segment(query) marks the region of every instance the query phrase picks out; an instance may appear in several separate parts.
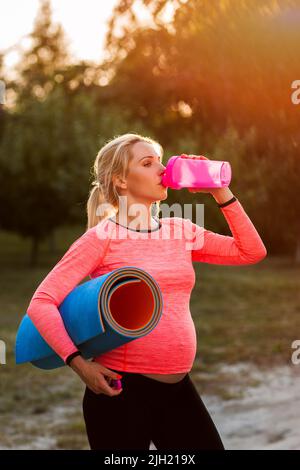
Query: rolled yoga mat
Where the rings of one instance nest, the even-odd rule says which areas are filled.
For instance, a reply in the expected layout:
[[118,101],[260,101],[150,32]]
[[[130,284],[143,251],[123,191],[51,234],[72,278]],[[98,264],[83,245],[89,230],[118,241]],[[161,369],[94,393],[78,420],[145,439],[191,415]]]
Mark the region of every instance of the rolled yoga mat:
[[[162,314],[163,302],[161,291],[155,280],[145,271],[139,268],[129,266],[117,269],[75,287],[65,298],[58,308],[64,322],[65,327],[69,335],[80,351],[85,359],[92,358],[150,333],[157,325]],[[19,326],[16,338],[15,350],[16,364],[29,362],[42,369],[52,369],[64,366],[64,362],[43,338],[26,313]]]

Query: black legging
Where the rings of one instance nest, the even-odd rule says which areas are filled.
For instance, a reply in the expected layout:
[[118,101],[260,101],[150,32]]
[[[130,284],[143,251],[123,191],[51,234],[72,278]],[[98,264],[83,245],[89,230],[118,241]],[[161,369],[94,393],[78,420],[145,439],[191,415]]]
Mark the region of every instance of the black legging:
[[130,450],[149,449],[151,440],[158,450],[189,450],[214,449],[225,450],[217,430],[188,373],[181,381],[173,384],[158,381],[137,373],[126,372],[110,369],[122,375],[122,385],[123,391],[117,396],[110,397],[104,394],[96,394],[86,387],[83,399],[83,412],[87,435],[91,449],[113,450],[132,449]]

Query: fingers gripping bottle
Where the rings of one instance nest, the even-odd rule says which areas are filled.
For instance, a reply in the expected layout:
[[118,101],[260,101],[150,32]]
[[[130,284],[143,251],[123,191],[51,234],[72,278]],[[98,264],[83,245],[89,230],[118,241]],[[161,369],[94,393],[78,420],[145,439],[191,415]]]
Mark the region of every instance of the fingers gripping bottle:
[[219,188],[229,186],[232,173],[230,163],[225,161],[205,160],[194,158],[181,158],[181,156],[172,156],[167,163],[165,172],[162,178],[162,185],[173,189],[190,188]]

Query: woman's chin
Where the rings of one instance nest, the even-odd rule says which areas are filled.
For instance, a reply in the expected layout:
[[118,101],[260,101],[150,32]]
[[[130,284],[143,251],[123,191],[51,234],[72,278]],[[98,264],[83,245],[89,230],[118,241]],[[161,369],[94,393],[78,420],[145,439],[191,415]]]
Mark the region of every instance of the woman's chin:
[[162,190],[159,192],[161,193],[160,200],[164,200],[167,199],[168,195],[167,190],[169,188],[163,187],[162,186]]
[[155,191],[155,198],[156,198],[154,202],[155,202],[166,199],[168,197],[167,190],[169,188],[162,185],[158,185],[158,190]]

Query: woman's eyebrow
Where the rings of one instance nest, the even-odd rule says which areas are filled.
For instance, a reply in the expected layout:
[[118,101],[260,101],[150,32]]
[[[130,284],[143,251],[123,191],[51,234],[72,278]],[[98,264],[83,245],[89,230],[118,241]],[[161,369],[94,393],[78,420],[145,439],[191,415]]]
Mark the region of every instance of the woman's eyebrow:
[[[140,159],[139,161],[140,161],[146,158],[156,158],[150,155],[149,156],[145,156]],[[158,155],[158,159],[162,160],[161,159],[163,158],[159,156]]]

